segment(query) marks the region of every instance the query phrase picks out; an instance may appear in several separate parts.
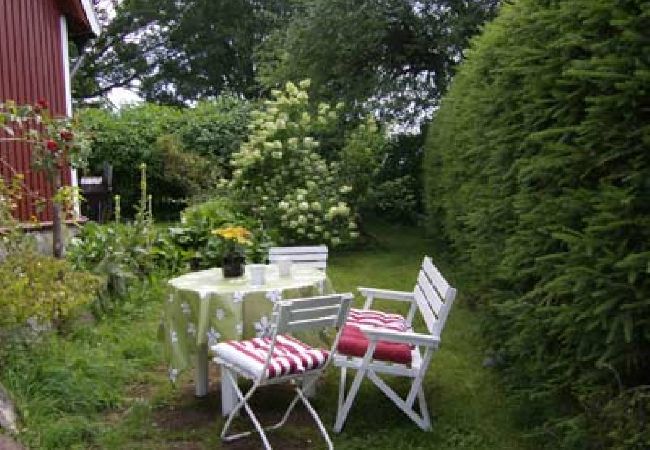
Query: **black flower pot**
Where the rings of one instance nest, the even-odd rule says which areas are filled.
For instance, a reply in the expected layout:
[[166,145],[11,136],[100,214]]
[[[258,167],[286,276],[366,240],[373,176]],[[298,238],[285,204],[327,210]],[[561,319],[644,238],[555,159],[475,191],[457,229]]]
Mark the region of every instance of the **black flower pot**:
[[230,278],[241,277],[244,273],[245,257],[239,254],[235,253],[229,253],[224,256],[223,260],[222,269],[224,278]]

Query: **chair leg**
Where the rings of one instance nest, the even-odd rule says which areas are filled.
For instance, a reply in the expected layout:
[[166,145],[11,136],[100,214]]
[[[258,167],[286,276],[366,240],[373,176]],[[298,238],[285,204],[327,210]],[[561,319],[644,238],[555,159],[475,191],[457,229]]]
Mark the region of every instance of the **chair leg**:
[[221,439],[225,441],[231,441],[250,435],[250,431],[232,435],[227,435],[227,432],[234,418],[242,407],[245,409],[259,434],[263,442],[265,449],[272,450],[264,431],[256,417],[247,402],[256,390],[258,386],[256,382],[251,389],[244,396],[241,392],[229,370],[223,371],[229,378],[239,398],[239,402],[231,411],[224,425],[221,435]]
[[339,385],[339,392],[337,410],[337,415],[338,417],[338,413],[341,409],[344,402],[344,395],[346,387],[346,381],[347,369],[344,365],[342,368],[341,366],[341,375]]
[[[430,430],[430,423],[426,406],[426,402],[420,404],[422,414],[420,415],[413,409],[413,405],[404,400],[373,371],[369,369],[368,374],[368,378],[400,409],[423,430],[426,431]],[[416,386],[415,388],[420,402],[424,401],[424,395],[421,386]]]
[[300,389],[301,388],[296,387],[296,391],[298,395],[307,409],[310,413],[317,425],[323,437],[327,443],[329,450],[333,450],[333,444],[320,418],[306,397]]
[[[342,407],[338,408],[336,421],[333,429],[337,434],[341,431],[343,426],[359,388],[367,370],[364,365],[358,369],[354,379],[343,404]],[[339,398],[343,398],[345,394],[340,390]],[[345,387],[342,383],[341,389],[345,389]]]
[[[221,389],[221,396],[222,416],[226,418],[238,402],[238,398],[232,383],[231,384],[231,379],[237,380],[236,375],[224,365],[220,363],[221,379],[220,383]],[[226,375],[226,371],[230,373],[230,377]]]
[[[281,420],[275,424],[271,426],[264,428],[268,430],[275,429],[282,427],[286,422],[298,401],[300,397],[297,392],[287,408]],[[303,387],[302,391],[304,395],[310,396],[306,393],[309,392],[318,379],[318,374],[307,377],[303,382]],[[296,385],[296,390],[300,389]]]
[[432,427],[431,428],[431,423],[429,413],[423,388],[422,389],[422,385],[419,389],[418,396],[419,406],[421,411],[422,421],[424,426],[423,427],[426,431],[430,431]]
[[312,398],[315,397],[316,393],[316,383],[311,381],[313,378],[315,382],[318,379],[319,375],[308,375],[310,376],[305,376],[303,384],[303,392],[308,398]]

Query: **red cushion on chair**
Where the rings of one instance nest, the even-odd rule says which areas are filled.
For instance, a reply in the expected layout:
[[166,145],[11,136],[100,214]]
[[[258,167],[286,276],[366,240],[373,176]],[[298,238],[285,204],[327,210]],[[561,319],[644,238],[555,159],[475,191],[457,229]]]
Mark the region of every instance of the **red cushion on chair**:
[[[345,325],[341,334],[337,349],[339,353],[349,356],[363,357],[365,355],[369,342],[358,326],[349,323]],[[379,341],[376,346],[373,358],[379,360],[405,364],[410,364],[412,359],[411,345],[403,343],[397,343],[386,341]]]

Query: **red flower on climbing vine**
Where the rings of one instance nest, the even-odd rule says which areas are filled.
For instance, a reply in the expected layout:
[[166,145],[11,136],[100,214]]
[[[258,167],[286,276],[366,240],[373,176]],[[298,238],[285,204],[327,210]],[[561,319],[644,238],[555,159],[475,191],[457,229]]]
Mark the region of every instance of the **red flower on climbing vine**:
[[49,108],[49,103],[46,99],[41,98],[39,99],[38,99],[34,107],[34,111],[38,113]]
[[46,141],[46,148],[51,151],[55,151],[58,149],[58,145],[56,142],[56,141],[49,139],[51,140]]
[[71,141],[73,139],[74,135],[70,130],[65,129],[60,131],[60,136],[62,140],[70,142],[68,141]]

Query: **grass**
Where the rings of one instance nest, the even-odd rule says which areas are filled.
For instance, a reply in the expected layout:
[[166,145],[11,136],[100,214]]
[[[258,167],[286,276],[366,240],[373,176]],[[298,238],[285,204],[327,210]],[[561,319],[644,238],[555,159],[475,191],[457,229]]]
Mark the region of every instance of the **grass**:
[[[207,399],[193,397],[191,373],[186,373],[175,388],[169,384],[157,337],[162,279],[152,284],[135,287],[121,307],[96,325],[80,325],[64,336],[50,336],[28,351],[16,347],[0,368],[0,379],[15,395],[24,427],[19,440],[34,449],[90,448],[95,449],[189,449],[222,448],[218,435],[223,422],[219,412],[218,383],[213,381]],[[482,367],[484,343],[478,328],[479,316],[463,303],[463,286],[458,285],[460,295],[444,331],[442,348],[435,356],[425,382],[426,393],[434,424],[432,433],[423,433],[370,383],[364,383],[341,436],[333,436],[336,448],[347,449],[375,448],[410,449],[532,449],[516,426],[513,411],[499,387],[498,374]],[[354,291],[357,285],[410,290],[423,255],[429,253],[454,285],[453,261],[446,260],[443,252],[414,229],[384,225],[371,228],[377,240],[365,250],[338,253],[332,256],[328,273],[338,291]],[[320,436],[302,409],[285,429],[270,434],[275,448],[323,448]],[[338,374],[332,369],[319,386],[315,406],[326,424],[331,430],[336,406]],[[253,407],[268,421],[277,417],[290,395],[288,391],[276,388],[260,392]],[[252,438],[224,448],[260,448],[259,438]],[[391,385],[406,389],[406,384],[396,379]],[[396,310],[394,305],[379,303],[380,308]]]

